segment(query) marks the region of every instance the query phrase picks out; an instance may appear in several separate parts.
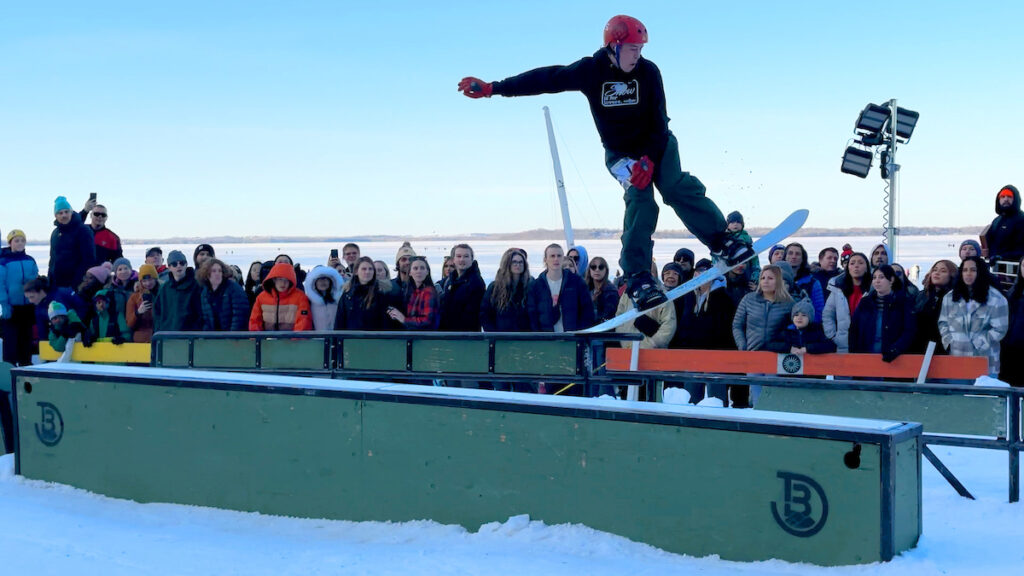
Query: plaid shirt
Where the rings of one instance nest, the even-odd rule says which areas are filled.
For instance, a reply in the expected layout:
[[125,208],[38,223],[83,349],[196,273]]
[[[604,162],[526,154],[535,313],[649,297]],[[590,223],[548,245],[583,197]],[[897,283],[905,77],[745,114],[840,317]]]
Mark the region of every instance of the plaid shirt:
[[414,330],[436,330],[439,325],[439,310],[437,293],[433,285],[425,283],[422,287],[413,289],[407,300],[405,327]]

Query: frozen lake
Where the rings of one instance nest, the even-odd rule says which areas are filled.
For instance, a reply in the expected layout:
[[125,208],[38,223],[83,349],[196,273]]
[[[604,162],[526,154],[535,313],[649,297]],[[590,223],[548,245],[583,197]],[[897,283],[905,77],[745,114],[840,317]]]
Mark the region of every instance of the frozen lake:
[[[318,264],[325,264],[331,248],[341,249],[343,243],[242,243],[214,245],[218,257],[230,264],[237,264],[244,272],[252,261],[269,260],[283,253],[290,256],[307,270]],[[915,265],[920,266],[923,275],[936,260],[947,258],[959,263],[957,252],[959,245],[967,237],[938,235],[934,236],[903,236],[899,241],[897,261],[909,271]],[[494,276],[501,256],[511,245],[527,250],[531,272],[535,277],[542,269],[542,254],[545,247],[554,241],[564,245],[564,239],[537,239],[533,240],[480,240],[468,242],[473,248],[483,276],[489,282]],[[830,246],[839,249],[847,241],[857,251],[867,253],[882,240],[880,235],[868,236],[830,237],[826,236],[808,237],[795,236],[790,241],[801,242],[808,251],[811,261],[816,260],[819,250]],[[428,258],[436,282],[444,257],[454,245],[465,240],[440,239],[412,242],[415,252]],[[659,239],[655,240],[654,255],[659,268],[669,261],[677,249],[684,247],[694,250],[698,259],[707,255],[707,251],[695,238],[679,239]],[[617,238],[578,242],[586,248],[591,257],[603,256],[615,271],[621,242]],[[392,265],[401,241],[388,242],[361,242],[360,246],[363,254]],[[143,262],[145,252],[151,245],[130,244],[124,246],[124,252],[136,269]],[[29,245],[28,252],[38,261],[41,271],[46,269],[49,251],[45,246]],[[180,250],[191,260],[195,244],[163,244],[165,257],[174,249]]]

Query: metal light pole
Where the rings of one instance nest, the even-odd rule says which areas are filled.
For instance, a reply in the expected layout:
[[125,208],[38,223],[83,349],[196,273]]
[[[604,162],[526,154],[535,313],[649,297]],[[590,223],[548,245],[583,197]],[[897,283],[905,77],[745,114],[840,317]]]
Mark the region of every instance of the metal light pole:
[[884,224],[887,243],[893,263],[897,261],[897,245],[899,232],[897,208],[898,204],[898,176],[900,165],[896,163],[895,158],[897,143],[897,119],[898,109],[896,99],[892,99],[887,103],[891,111],[891,117],[889,138],[887,144],[887,161],[885,167],[888,174],[887,197],[887,204]]

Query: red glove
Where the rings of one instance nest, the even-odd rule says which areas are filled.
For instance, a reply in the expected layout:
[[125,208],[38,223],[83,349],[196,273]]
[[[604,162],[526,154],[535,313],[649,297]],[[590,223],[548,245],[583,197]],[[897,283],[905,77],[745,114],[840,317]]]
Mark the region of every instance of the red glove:
[[630,184],[639,190],[643,190],[649,186],[652,180],[654,173],[654,163],[645,155],[633,165],[630,176]]
[[484,82],[478,78],[472,77],[465,77],[458,83],[458,90],[464,93],[465,96],[472,98],[491,97],[492,93],[492,84]]

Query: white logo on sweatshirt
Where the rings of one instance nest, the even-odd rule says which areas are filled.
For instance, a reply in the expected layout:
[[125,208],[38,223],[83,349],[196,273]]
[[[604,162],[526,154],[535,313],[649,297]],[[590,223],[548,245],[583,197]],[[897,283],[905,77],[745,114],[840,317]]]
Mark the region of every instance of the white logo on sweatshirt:
[[639,92],[637,79],[634,79],[627,82],[604,82],[602,90],[602,107],[613,107],[635,105],[639,104]]

